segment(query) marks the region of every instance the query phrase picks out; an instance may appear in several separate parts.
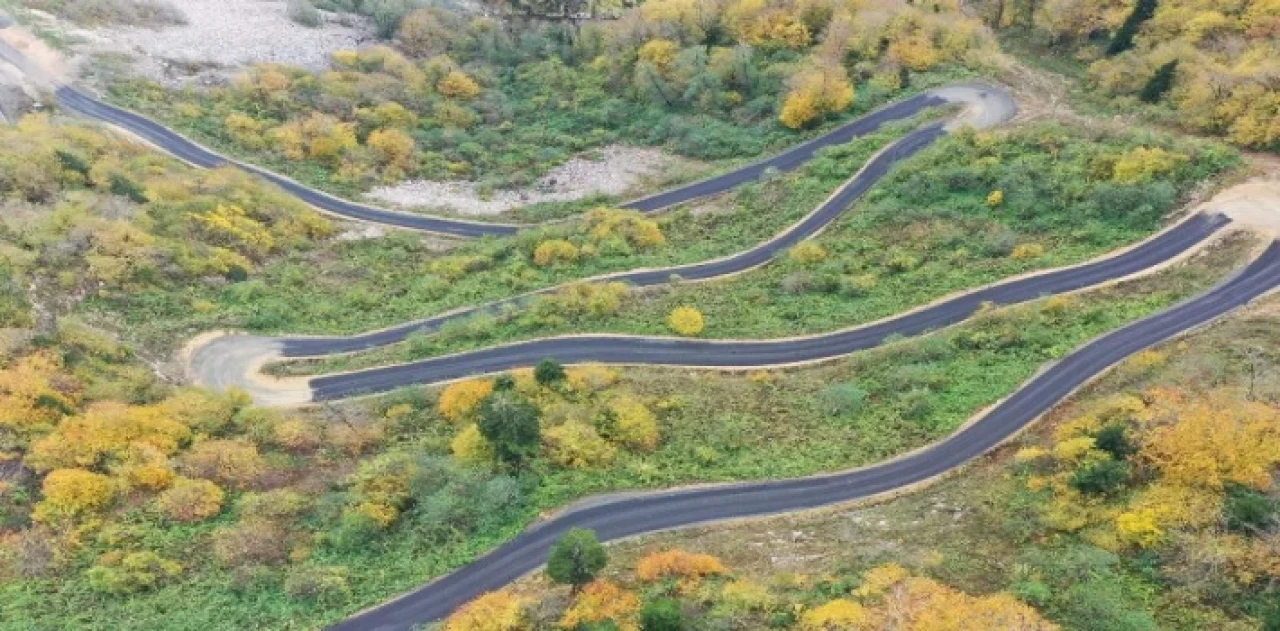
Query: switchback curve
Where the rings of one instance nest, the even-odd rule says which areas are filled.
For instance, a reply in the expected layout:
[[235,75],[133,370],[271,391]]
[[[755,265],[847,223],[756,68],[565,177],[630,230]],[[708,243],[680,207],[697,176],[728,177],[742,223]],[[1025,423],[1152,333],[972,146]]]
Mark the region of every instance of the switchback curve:
[[[963,104],[967,107],[950,121],[926,124],[881,150],[816,209],[774,237],[743,252],[704,262],[657,269],[646,269],[615,273],[583,280],[622,282],[638,287],[666,284],[674,275],[684,280],[707,280],[735,274],[765,264],[794,245],[819,233],[897,164],[924,149],[948,131],[964,124],[984,129],[1008,121],[1016,112],[1016,106],[1007,91],[990,85],[971,83],[938,88],[881,110],[772,159],[674,192],[687,198],[697,197],[756,179],[766,169],[778,164],[793,169],[811,158],[820,148],[876,129],[885,121],[877,116],[896,118],[944,103]],[[277,358],[315,357],[358,351],[400,342],[416,332],[433,332],[450,321],[523,303],[535,296],[559,289],[554,287],[376,331],[345,337],[224,335],[202,336],[183,352],[190,373],[198,384],[223,389],[236,386],[252,393],[259,403],[289,405],[313,400],[301,379],[275,380],[256,374],[265,363]],[[637,203],[654,209],[672,201],[669,192]]]

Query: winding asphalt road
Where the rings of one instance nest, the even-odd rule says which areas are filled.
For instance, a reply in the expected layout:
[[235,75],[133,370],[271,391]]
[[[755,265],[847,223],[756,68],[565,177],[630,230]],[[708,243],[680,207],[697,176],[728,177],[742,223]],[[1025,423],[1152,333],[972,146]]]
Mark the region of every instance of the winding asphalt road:
[[1159,265],[1199,245],[1230,222],[1224,215],[1200,215],[1193,217],[1156,238],[1115,256],[1078,266],[998,283],[933,305],[866,326],[816,336],[762,341],[726,341],[609,335],[566,336],[538,339],[409,363],[314,378],[310,382],[314,401],[334,400],[381,392],[412,384],[437,382],[531,366],[548,357],[566,364],[595,363],[632,365],[636,364],[741,369],[805,363],[843,356],[880,345],[887,336],[914,336],[965,321],[986,302],[1006,305],[1071,291],[1130,276]]
[[[813,212],[775,237],[750,249],[727,257],[705,262],[664,268],[630,271],[593,278],[591,282],[622,282],[638,288],[669,284],[673,276],[686,280],[708,280],[740,273],[764,264],[825,228],[889,171],[893,165],[919,152],[945,133],[942,123],[934,123],[913,131],[874,156],[860,172]],[[282,357],[309,357],[357,351],[399,342],[416,333],[434,331],[449,321],[474,315],[478,312],[500,312],[505,307],[525,301],[534,296],[555,291],[560,287],[553,287],[516,298],[505,300],[371,333],[347,337],[327,338],[283,338]]]
[[[872,131],[886,122],[947,103],[965,106],[951,121],[923,125],[874,155],[864,167],[815,210],[768,241],[740,253],[706,262],[665,268],[627,271],[583,280],[624,282],[636,287],[666,284],[674,275],[686,280],[706,280],[736,274],[763,264],[825,228],[897,164],[924,149],[947,132],[961,126],[988,128],[1008,121],[1016,112],[1016,106],[1006,90],[983,84],[958,84],[935,89],[896,103],[773,158],[724,175],[634,202],[634,206],[654,210],[669,204],[719,192],[736,185],[755,180],[767,168],[793,169],[811,158],[820,149]],[[368,333],[343,337],[225,335],[202,339],[187,351],[188,364],[198,384],[221,389],[236,387],[249,391],[260,404],[292,405],[313,400],[310,390],[302,379],[272,380],[258,377],[259,368],[275,358],[315,357],[358,351],[400,342],[415,333],[436,331],[447,322],[483,312],[496,312],[559,288],[550,288]]]
[[[321,210],[350,219],[461,237],[499,236],[512,234],[525,226],[470,221],[393,211],[342,199],[303,185],[289,178],[257,166],[229,159],[144,116],[101,101],[82,89],[67,84],[56,89],[55,95],[62,107],[81,115],[125,129],[184,161],[199,167],[210,168],[232,165],[255,174],[279,186],[297,198]],[[768,159],[716,176],[623,204],[622,207],[645,212],[654,212],[696,199],[724,192],[757,179],[767,170],[790,171],[811,160],[818,151],[826,147],[847,143],[854,138],[874,132],[886,123],[911,117],[925,110],[952,102],[937,91],[929,91],[883,107],[810,141],[802,143]]]
[[[398,599],[358,614],[334,628],[345,630],[404,629],[444,617],[466,601],[498,588],[543,565],[552,543],[571,527],[590,528],[604,541],[706,522],[802,510],[870,497],[914,485],[951,471],[1008,439],[1082,385],[1133,353],[1205,324],[1280,286],[1280,242],[1275,244],[1233,278],[1205,294],[1095,340],[1029,380],[1017,392],[950,437],[927,448],[878,465],[830,475],[649,493],[598,502],[542,522],[471,564]],[[972,314],[984,301],[1006,304],[1085,287],[1148,270],[1197,246],[1228,223],[1225,217],[1200,215],[1135,248],[1105,260],[998,284],[868,326],[805,338],[771,341],[714,341],[606,336],[548,338],[407,364],[313,379],[312,396],[319,401],[385,390],[410,383],[431,382],[525,366],[550,356],[566,363],[585,362],[722,367],[774,366],[824,359],[875,346],[890,334],[915,335],[958,322]],[[232,162],[141,116],[105,104],[74,88],[62,87],[56,94],[65,108],[123,127],[199,167],[233,164],[264,177],[319,209],[355,219],[467,237],[512,233],[520,227],[398,213],[337,199],[257,167]],[[825,205],[789,231],[761,246],[727,259],[688,266],[680,274],[688,278],[711,278],[756,266],[821,229],[895,163],[946,133],[943,125],[929,125],[914,132],[866,165],[863,189],[855,178]],[[811,158],[814,152],[947,101],[934,92],[903,101],[768,160],[722,176],[632,202],[627,206],[646,212],[723,191],[756,178],[767,168],[791,169]],[[286,342],[285,352],[303,354],[342,352],[382,344],[423,327],[421,322],[353,342],[335,339]],[[619,276],[635,285],[667,281],[671,270],[630,272]]]
[[881,464],[837,474],[796,479],[651,493],[599,504],[565,513],[531,528],[513,540],[459,570],[398,599],[358,614],[333,628],[344,631],[398,630],[445,617],[462,604],[484,593],[499,589],[544,564],[551,544],[572,527],[592,529],[604,541],[712,521],[774,514],[815,508],[875,496],[926,481],[950,471],[993,448],[1020,431],[1082,385],[1130,355],[1209,322],[1280,286],[1280,243],[1274,243],[1239,275],[1205,294],[1095,340],[1045,370],[976,421],[946,439],[923,450]]

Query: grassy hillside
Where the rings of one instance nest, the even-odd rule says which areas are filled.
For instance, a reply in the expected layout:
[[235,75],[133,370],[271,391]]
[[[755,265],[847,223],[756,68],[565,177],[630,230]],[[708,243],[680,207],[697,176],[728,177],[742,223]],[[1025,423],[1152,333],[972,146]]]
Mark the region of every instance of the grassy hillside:
[[[1280,381],[1275,298],[1207,330],[1144,353],[1051,412],[1049,418],[1013,444],[928,490],[874,505],[662,534],[612,546],[604,578],[636,594],[644,607],[660,599],[676,599],[689,628],[763,628],[784,620],[801,622],[832,601],[850,600],[873,612],[886,597],[865,587],[886,574],[885,565],[903,566],[891,582],[906,587],[907,576],[922,576],[972,595],[1011,594],[1066,630],[1271,630],[1280,627],[1280,605],[1274,587],[1279,500],[1273,484],[1255,476],[1253,467],[1274,470],[1280,431]],[[542,625],[551,625],[580,602],[539,576],[516,585],[511,592]],[[653,566],[660,552],[674,549],[714,557],[724,569],[706,578],[654,578],[640,569]],[[942,612],[913,597],[921,587],[905,588],[888,596],[908,618],[942,625],[951,612],[966,611],[966,601],[947,598]],[[1113,488],[1085,493],[1076,489],[1086,472],[1115,459],[1126,471]],[[1195,506],[1196,512],[1166,510],[1174,497],[1179,507]]]

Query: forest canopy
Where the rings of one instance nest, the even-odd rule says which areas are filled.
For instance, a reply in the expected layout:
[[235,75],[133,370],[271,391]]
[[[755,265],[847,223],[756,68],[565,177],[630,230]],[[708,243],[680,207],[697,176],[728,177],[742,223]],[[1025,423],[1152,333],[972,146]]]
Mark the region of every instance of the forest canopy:
[[1169,119],[1191,131],[1223,136],[1242,147],[1280,152],[1280,3],[1272,0],[985,0],[979,4],[988,23],[1001,29],[1029,29],[1037,40],[1059,54],[1068,54],[1088,65],[1085,78],[1089,86],[1105,95],[1135,101],[1162,103],[1175,114]]

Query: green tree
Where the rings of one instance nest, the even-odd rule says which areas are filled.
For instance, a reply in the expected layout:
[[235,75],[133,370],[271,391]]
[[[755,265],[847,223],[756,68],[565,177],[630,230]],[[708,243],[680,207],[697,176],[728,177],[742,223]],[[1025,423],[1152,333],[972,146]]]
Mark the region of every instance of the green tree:
[[117,173],[112,173],[109,178],[109,189],[112,194],[124,197],[136,203],[146,203],[148,199],[142,187],[124,175]]
[[592,582],[608,563],[607,551],[598,540],[595,532],[587,529],[574,528],[561,537],[551,548],[547,565],[547,574],[556,583],[572,585],[574,595],[585,585]]
[[640,614],[641,622],[642,631],[683,631],[685,627],[684,616],[679,602],[673,599],[663,598],[651,602],[645,605]]
[[1280,507],[1264,494],[1248,487],[1236,485],[1231,485],[1228,489],[1224,510],[1228,529],[1248,533],[1258,533],[1275,522],[1280,514]]
[[1118,423],[1114,423],[1101,428],[1094,436],[1096,447],[1100,450],[1109,453],[1116,461],[1122,461],[1138,451],[1138,447],[1132,441],[1125,426]]
[[1156,103],[1162,100],[1172,87],[1176,74],[1179,61],[1175,59],[1161,66],[1147,82],[1140,93],[1139,98],[1146,103]]
[[535,368],[534,375],[537,382],[541,385],[546,386],[550,386],[563,381],[566,377],[566,373],[562,364],[551,358],[546,358],[539,362]]
[[541,442],[540,413],[538,409],[514,389],[501,387],[499,383],[494,392],[480,405],[478,427],[481,434],[494,448],[496,454],[502,462],[517,469],[537,454]]
[[1280,631],[1280,596],[1272,596],[1273,602],[1265,609],[1262,620],[1262,631]]
[[1130,469],[1129,464],[1110,458],[1086,462],[1071,475],[1070,484],[1080,492],[1094,495],[1110,493],[1117,490],[1130,479]]
[[1138,0],[1133,10],[1119,29],[1111,41],[1106,52],[1107,56],[1114,56],[1131,49],[1134,44],[1134,38],[1142,24],[1154,16],[1159,0]]

